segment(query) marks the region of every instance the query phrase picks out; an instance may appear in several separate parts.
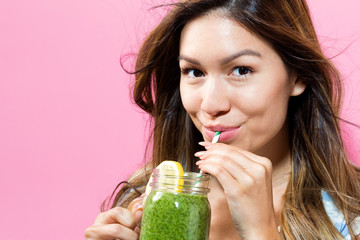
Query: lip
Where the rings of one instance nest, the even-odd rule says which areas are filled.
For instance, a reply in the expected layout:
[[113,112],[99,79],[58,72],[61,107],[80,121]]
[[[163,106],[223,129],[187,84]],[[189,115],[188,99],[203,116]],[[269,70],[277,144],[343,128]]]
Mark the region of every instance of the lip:
[[219,131],[221,132],[219,140],[219,142],[224,142],[232,140],[235,137],[241,126],[232,127],[230,126],[225,126],[218,125],[214,126],[204,126],[204,128],[203,128],[206,135],[210,140],[213,139],[214,136],[217,131]]

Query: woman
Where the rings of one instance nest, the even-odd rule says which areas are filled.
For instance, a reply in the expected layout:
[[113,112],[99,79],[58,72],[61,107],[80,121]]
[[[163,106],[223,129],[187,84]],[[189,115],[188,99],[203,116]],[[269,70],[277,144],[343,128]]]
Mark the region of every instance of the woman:
[[[135,73],[136,79],[133,95],[136,103],[153,117],[152,162],[136,172],[116,195],[111,209],[100,214],[93,225],[85,231],[86,239],[138,239],[137,223],[142,217],[137,205],[129,210],[124,208],[137,202],[153,168],[166,159],[178,160],[188,172],[201,170],[212,175],[208,197],[212,210],[210,239],[344,239],[360,239],[360,178],[359,169],[348,161],[340,134],[338,119],[341,93],[340,78],[338,72],[322,52],[313,27],[306,2],[302,0],[188,0],[177,3],[147,38],[138,55]],[[216,131],[221,131],[220,143],[213,144],[209,143]]]

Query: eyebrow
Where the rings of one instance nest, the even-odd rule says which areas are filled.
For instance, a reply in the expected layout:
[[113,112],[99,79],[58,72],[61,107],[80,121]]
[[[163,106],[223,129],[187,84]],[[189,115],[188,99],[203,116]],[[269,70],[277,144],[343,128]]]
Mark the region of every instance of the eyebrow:
[[[250,49],[244,49],[225,58],[220,61],[221,65],[224,65],[230,62],[239,57],[244,56],[249,56],[262,57],[260,53],[254,50]],[[200,65],[200,62],[195,59],[182,55],[179,56],[179,61],[182,60],[184,60],[196,65]]]

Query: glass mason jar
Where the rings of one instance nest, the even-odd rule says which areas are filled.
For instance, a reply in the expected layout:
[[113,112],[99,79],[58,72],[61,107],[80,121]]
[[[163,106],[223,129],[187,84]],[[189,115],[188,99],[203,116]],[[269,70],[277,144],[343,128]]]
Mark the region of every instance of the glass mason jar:
[[207,198],[209,177],[210,175],[192,172],[184,172],[184,176],[179,177],[175,171],[166,171],[166,174],[161,174],[159,170],[155,169],[152,176],[152,189],[146,200],[141,225],[141,229],[140,240],[204,240],[208,239],[210,224],[210,205]]

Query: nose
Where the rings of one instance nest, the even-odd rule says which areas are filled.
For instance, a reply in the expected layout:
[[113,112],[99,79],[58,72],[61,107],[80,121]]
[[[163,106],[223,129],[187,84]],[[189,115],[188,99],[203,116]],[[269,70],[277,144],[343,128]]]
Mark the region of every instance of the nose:
[[206,82],[202,93],[202,97],[201,110],[211,116],[215,117],[223,115],[229,112],[231,108],[230,96],[225,82],[222,78],[208,78]]

